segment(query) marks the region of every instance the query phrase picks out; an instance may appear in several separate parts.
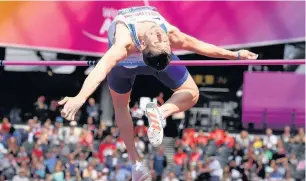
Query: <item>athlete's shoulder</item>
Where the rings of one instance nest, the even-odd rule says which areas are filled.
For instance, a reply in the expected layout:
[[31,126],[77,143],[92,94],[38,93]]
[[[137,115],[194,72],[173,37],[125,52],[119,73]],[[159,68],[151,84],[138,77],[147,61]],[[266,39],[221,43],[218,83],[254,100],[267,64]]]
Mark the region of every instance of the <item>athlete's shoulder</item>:
[[115,37],[114,36],[115,40],[115,43],[118,44],[131,44],[133,42],[131,37],[130,34],[129,30],[126,25],[122,22],[118,21],[120,22],[117,22],[116,26]]
[[177,27],[173,25],[168,22],[166,22],[165,25],[168,31],[169,36],[171,33],[179,32],[180,31],[178,27],[177,29]]

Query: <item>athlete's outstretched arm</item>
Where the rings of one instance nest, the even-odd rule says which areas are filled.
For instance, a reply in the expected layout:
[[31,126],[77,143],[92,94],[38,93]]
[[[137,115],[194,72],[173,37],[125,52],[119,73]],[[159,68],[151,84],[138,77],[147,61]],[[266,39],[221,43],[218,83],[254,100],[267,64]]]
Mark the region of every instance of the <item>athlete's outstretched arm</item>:
[[[206,43],[195,38],[182,32],[177,28],[171,25],[167,25],[169,26],[169,39],[172,47],[175,48],[182,49],[194,52],[198,54],[203,55],[210,57],[216,58],[231,59],[238,59],[238,52],[231,51],[215,46],[216,45]],[[246,50],[241,50],[239,54],[241,60],[242,59],[256,59],[257,55],[253,53]]]
[[84,82],[82,87],[80,91],[77,96],[73,97],[66,97],[58,103],[61,105],[65,105],[62,111],[62,116],[69,120],[73,120],[76,113],[79,109],[85,102],[92,93],[94,92],[110,71],[117,63],[125,59],[128,55],[128,49],[132,42],[132,39],[130,38],[128,29],[120,24],[118,24],[116,28],[116,35],[115,37],[117,41],[114,44],[105,54],[100,60],[93,70],[90,73]]
[[106,77],[110,70],[120,61],[126,58],[127,54],[127,51],[125,47],[118,45],[113,45],[100,60],[93,70],[90,73],[84,82],[82,88],[77,96],[78,97],[85,100],[93,93],[100,84]]

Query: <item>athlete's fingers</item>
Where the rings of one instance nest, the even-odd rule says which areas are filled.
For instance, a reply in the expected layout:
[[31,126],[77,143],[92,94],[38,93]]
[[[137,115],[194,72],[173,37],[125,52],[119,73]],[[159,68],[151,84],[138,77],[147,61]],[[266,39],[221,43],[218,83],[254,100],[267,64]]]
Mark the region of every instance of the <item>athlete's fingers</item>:
[[61,116],[65,118],[67,114],[66,110],[63,109],[61,112]]
[[256,54],[251,52],[249,52],[249,55],[254,56],[256,56]]
[[57,103],[60,105],[64,105],[69,99],[69,97],[66,97]]
[[71,115],[69,114],[66,119],[66,120],[71,121]]
[[72,117],[71,121],[74,121],[75,119],[75,114],[73,114]]

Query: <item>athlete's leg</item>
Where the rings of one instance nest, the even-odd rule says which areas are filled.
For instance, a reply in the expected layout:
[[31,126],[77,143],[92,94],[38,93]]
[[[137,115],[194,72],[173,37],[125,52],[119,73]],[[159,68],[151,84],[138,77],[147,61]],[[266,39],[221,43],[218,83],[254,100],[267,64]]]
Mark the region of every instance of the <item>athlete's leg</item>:
[[134,163],[137,161],[141,161],[141,159],[136,150],[134,140],[134,132],[133,123],[129,110],[130,91],[127,93],[123,94],[119,94],[114,91],[110,88],[110,92],[112,97],[115,115],[115,120],[120,132],[120,137],[124,142],[126,146],[128,154],[132,162]]
[[[199,91],[197,86],[185,66],[172,66],[167,68],[164,72],[159,73],[158,77],[161,82],[174,91],[174,92],[170,99],[159,108],[163,117],[166,118],[172,115],[172,114],[180,112],[185,111],[190,108],[196,104],[199,98]],[[178,56],[172,55],[172,60],[175,61],[179,61],[179,60]]]
[[[198,101],[199,95],[198,87],[196,85],[185,66],[169,66],[165,71],[156,73],[156,76],[161,82],[174,91],[174,92],[170,99],[160,107],[158,108],[156,104],[150,102],[146,107],[146,114],[148,118],[150,126],[148,130],[148,138],[152,145],[157,146],[162,143],[163,135],[163,125],[164,119],[173,114],[184,111],[190,108]],[[172,55],[172,60],[180,60],[176,56]]]
[[132,181],[143,181],[146,179],[151,180],[151,175],[149,170],[147,166],[141,160],[140,156],[139,156],[135,147],[134,136],[134,132],[132,119],[129,110],[129,104],[131,91],[135,78],[135,70],[128,69],[123,67],[114,67],[108,75],[107,79],[110,91],[112,97],[115,114],[115,119],[119,129],[120,135],[124,142],[126,146],[128,153],[129,157],[133,163],[132,170]]
[[113,103],[115,115],[115,120],[120,132],[120,136],[123,140],[127,148],[128,154],[132,162],[140,161],[140,158],[136,150],[134,141],[134,137],[133,122],[129,110],[129,104],[131,91],[135,77],[129,70],[123,67],[114,67],[108,75],[107,80],[109,87]]
[[199,91],[197,86],[191,76],[188,73],[188,77],[186,81],[178,88],[173,90],[174,92],[168,101],[162,105],[159,109],[161,112],[163,117],[166,118],[176,113],[180,112],[185,111],[194,106],[197,102],[199,98]]

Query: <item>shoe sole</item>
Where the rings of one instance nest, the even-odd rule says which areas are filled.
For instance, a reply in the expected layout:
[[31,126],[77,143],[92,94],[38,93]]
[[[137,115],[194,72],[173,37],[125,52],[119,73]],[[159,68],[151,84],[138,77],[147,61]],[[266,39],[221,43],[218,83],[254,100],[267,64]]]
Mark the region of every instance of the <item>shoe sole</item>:
[[[159,146],[162,142],[163,138],[163,129],[162,124],[160,119],[161,115],[156,104],[154,103],[148,103],[146,106],[146,115],[148,119],[149,124],[149,128],[147,132],[148,137],[151,144],[155,147]],[[160,139],[156,139],[157,135],[159,138],[161,133],[161,137]],[[154,114],[150,113],[153,112],[154,112]]]

